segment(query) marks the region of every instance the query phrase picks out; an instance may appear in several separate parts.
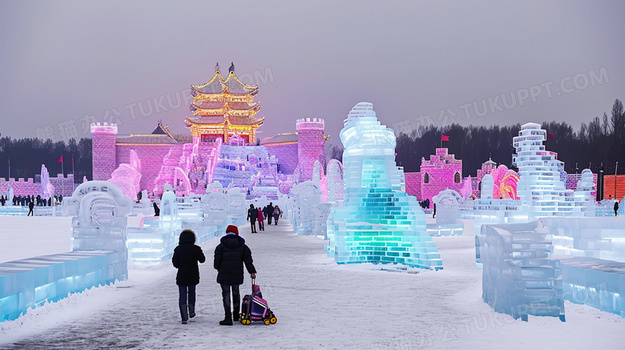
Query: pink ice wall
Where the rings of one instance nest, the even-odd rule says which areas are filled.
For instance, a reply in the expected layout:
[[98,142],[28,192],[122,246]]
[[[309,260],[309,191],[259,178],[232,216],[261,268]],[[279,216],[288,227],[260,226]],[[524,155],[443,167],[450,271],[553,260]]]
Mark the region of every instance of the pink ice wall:
[[405,178],[405,189],[407,194],[415,197],[419,200],[421,200],[421,174],[418,172],[413,172],[404,174]]
[[420,170],[421,182],[421,197],[416,197],[420,200],[430,199],[431,204],[433,202],[432,198],[442,191],[448,189],[454,190],[459,192],[463,185],[462,170],[462,161],[454,158],[456,156],[448,154],[448,148],[436,148],[436,155],[432,155],[428,161],[423,158]]
[[111,178],[111,175],[117,166],[116,157],[116,136],[118,133],[118,128],[116,124],[100,123],[91,123],[92,145],[92,160],[93,180],[100,180],[105,181]]
[[288,144],[270,144],[264,145],[267,149],[270,155],[276,156],[277,159],[280,166],[280,173],[285,174],[293,174],[296,167],[298,163],[298,143],[290,143]]
[[146,189],[151,192],[155,186],[155,181],[162,167],[164,158],[172,148],[179,148],[181,154],[182,150],[183,144],[165,144],[143,145],[127,145],[121,144],[117,146],[117,164],[129,163],[130,159],[130,151],[134,149],[141,162],[142,174],[140,182],[140,189]]

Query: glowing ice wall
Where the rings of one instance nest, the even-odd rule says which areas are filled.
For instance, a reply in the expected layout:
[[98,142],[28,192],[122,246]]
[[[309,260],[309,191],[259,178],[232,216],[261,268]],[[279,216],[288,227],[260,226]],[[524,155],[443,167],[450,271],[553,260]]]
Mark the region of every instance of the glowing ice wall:
[[298,182],[303,182],[308,180],[312,180],[315,161],[319,161],[323,165],[325,165],[325,154],[324,147],[325,141],[323,133],[325,123],[323,119],[317,118],[305,118],[297,120],[296,126],[298,137],[298,159],[299,163],[296,172],[299,172]]
[[118,128],[116,124],[109,124],[105,122],[104,124],[96,123],[91,124],[90,129],[92,136],[92,152],[93,180],[106,180],[110,178],[117,165],[116,164],[116,136],[118,133]]
[[130,212],[132,203],[116,186],[104,181],[85,182],[77,188],[72,196],[63,200],[63,210],[68,215],[73,215],[72,252],[42,256],[32,258],[0,263],[0,322],[17,318],[29,309],[50,302],[55,302],[66,297],[71,293],[76,293],[95,286],[113,283],[117,280],[127,279],[126,216]]
[[442,263],[435,244],[426,231],[425,215],[417,203],[416,198],[407,195],[402,189],[402,171],[396,166],[394,157],[396,141],[394,132],[379,123],[371,103],[362,102],[356,105],[348,115],[340,134],[341,140],[344,146],[343,160],[345,198],[342,206],[333,207],[328,220],[326,253],[338,263],[396,263],[414,267],[432,269],[442,269]]

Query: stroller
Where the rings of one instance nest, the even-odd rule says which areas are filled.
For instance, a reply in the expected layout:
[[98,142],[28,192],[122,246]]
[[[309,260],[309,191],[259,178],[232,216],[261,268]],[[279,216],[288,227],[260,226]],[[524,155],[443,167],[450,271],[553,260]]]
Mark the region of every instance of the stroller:
[[255,284],[255,279],[252,279],[252,295],[245,295],[242,302],[241,315],[241,323],[245,325],[250,325],[252,321],[261,321],[266,325],[274,324],[278,321],[276,317],[269,307],[266,301],[262,298],[262,294],[259,286]]

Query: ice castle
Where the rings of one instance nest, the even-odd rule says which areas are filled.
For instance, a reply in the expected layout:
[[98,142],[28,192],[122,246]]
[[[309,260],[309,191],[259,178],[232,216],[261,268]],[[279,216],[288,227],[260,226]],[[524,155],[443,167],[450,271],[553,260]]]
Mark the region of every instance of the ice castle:
[[371,103],[363,102],[357,104],[348,115],[340,134],[343,145],[344,199],[343,205],[333,207],[328,220],[327,231],[328,243],[325,248],[327,255],[340,264],[347,263],[396,263],[413,267],[439,270],[443,267],[436,245],[427,233],[425,216],[415,198],[405,193],[403,182],[403,170],[395,165],[395,155],[396,137],[392,130],[379,123]]

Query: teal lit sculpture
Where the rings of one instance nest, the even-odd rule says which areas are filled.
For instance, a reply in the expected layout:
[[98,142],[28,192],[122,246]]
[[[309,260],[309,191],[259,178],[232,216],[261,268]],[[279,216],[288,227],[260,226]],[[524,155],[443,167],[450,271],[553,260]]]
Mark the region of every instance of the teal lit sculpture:
[[340,133],[340,137],[344,147],[343,159],[344,203],[332,208],[328,221],[327,230],[328,243],[325,248],[327,255],[340,264],[349,263],[396,263],[412,267],[439,270],[443,266],[436,245],[427,233],[425,216],[415,198],[405,193],[403,183],[403,170],[395,165],[395,155],[396,137],[392,130],[379,123],[371,103],[362,102],[356,105],[349,114]]

